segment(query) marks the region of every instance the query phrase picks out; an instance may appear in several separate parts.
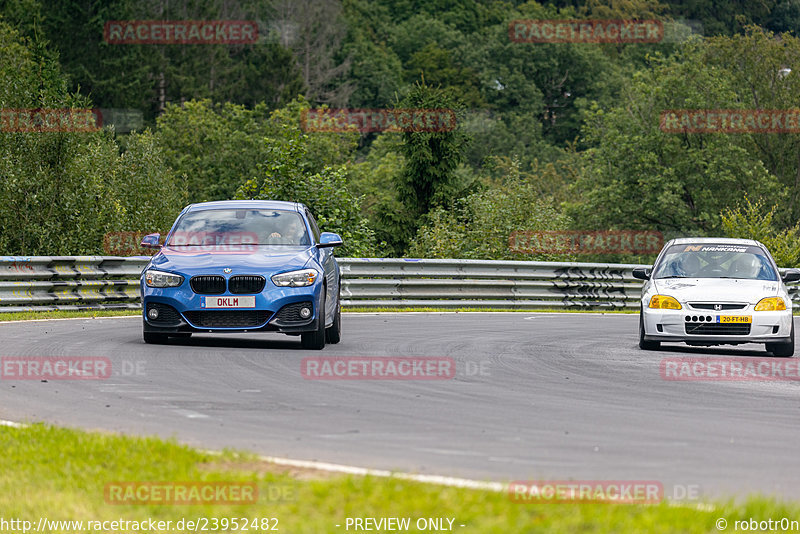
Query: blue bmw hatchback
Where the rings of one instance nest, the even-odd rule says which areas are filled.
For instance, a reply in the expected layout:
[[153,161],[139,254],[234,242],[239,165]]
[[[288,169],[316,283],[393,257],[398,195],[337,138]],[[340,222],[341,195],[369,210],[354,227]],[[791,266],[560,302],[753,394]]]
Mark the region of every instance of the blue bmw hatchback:
[[331,248],[343,244],[340,236],[334,233],[321,232],[308,208],[302,204],[276,201],[236,200],[191,204],[181,212],[162,246],[159,234],[150,234],[143,239],[142,246],[159,249],[142,272],[143,334],[145,343],[163,343],[170,337],[189,337],[195,332],[235,332],[272,331],[301,336],[302,347],[312,349],[323,349],[326,343],[339,343],[341,335],[340,306],[339,298],[340,272]]

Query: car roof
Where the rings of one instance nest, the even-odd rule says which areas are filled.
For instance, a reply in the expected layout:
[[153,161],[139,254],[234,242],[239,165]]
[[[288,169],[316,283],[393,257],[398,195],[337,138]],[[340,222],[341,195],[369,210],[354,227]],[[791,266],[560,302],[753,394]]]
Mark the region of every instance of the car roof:
[[198,211],[212,209],[267,209],[286,210],[299,212],[303,212],[303,204],[294,202],[267,200],[227,200],[223,201],[215,201],[192,204],[186,207],[186,211]]
[[669,244],[673,245],[701,243],[728,244],[734,244],[754,246],[763,246],[760,242],[750,239],[728,238],[691,237],[685,238],[677,238],[670,241]]

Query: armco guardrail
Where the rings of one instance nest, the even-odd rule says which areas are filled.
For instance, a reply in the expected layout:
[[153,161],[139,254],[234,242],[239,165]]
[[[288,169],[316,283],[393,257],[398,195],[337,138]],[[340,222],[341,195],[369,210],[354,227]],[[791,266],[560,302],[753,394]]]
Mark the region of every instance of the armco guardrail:
[[88,256],[66,257],[20,257],[0,256],[0,312],[67,309],[140,309],[139,275],[147,262],[145,257],[131,258]]
[[[342,274],[341,302],[345,306],[372,307],[458,307],[531,309],[552,308],[637,308],[642,281],[632,278],[633,264],[609,264],[433,259],[341,258],[340,262]],[[83,256],[79,257],[0,257],[0,312],[67,309],[140,309],[138,281],[141,271],[147,262],[147,257],[113,257]],[[799,285],[791,285],[790,290],[794,301],[800,304]]]
[[529,308],[579,307],[635,308],[642,283],[632,277],[632,269],[637,265],[506,261],[431,259],[351,259],[340,260],[342,268],[342,303],[346,306],[389,307],[423,306],[432,307]]

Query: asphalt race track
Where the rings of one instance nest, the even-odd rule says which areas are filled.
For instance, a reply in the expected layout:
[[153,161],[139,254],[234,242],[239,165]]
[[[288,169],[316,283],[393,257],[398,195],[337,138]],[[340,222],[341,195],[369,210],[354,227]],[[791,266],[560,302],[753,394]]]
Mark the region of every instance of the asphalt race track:
[[[89,356],[110,358],[113,374],[106,380],[0,380],[0,420],[45,421],[60,425],[171,437],[204,448],[242,448],[268,455],[485,480],[655,480],[663,482],[666,498],[691,486],[705,498],[761,492],[800,499],[800,381],[678,382],[661,379],[659,361],[666,356],[735,356],[744,359],[767,356],[761,344],[724,348],[694,348],[671,344],[657,353],[638,350],[638,315],[511,313],[407,314],[343,314],[343,341],[319,351],[301,350],[298,338],[272,334],[199,335],[160,346],[142,343],[140,317],[1,323],[2,356]],[[456,361],[456,377],[444,380],[307,380],[301,374],[301,359],[311,356],[450,357]]]

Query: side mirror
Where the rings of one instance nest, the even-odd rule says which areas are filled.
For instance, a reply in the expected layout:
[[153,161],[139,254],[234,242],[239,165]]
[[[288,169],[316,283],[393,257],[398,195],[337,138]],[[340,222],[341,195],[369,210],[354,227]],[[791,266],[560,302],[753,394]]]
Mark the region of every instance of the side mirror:
[[158,249],[162,247],[159,243],[160,235],[159,233],[148,234],[148,235],[144,236],[140,244],[141,247],[145,248]]
[[789,283],[794,282],[800,280],[800,270],[796,269],[787,269],[782,276],[782,281],[785,283]]
[[343,244],[342,238],[338,234],[330,232],[323,232],[320,237],[320,241],[317,245],[318,248],[322,248],[333,247],[339,246]]
[[632,273],[633,277],[639,279],[644,280],[648,280],[651,275],[651,268],[638,267],[633,269]]

